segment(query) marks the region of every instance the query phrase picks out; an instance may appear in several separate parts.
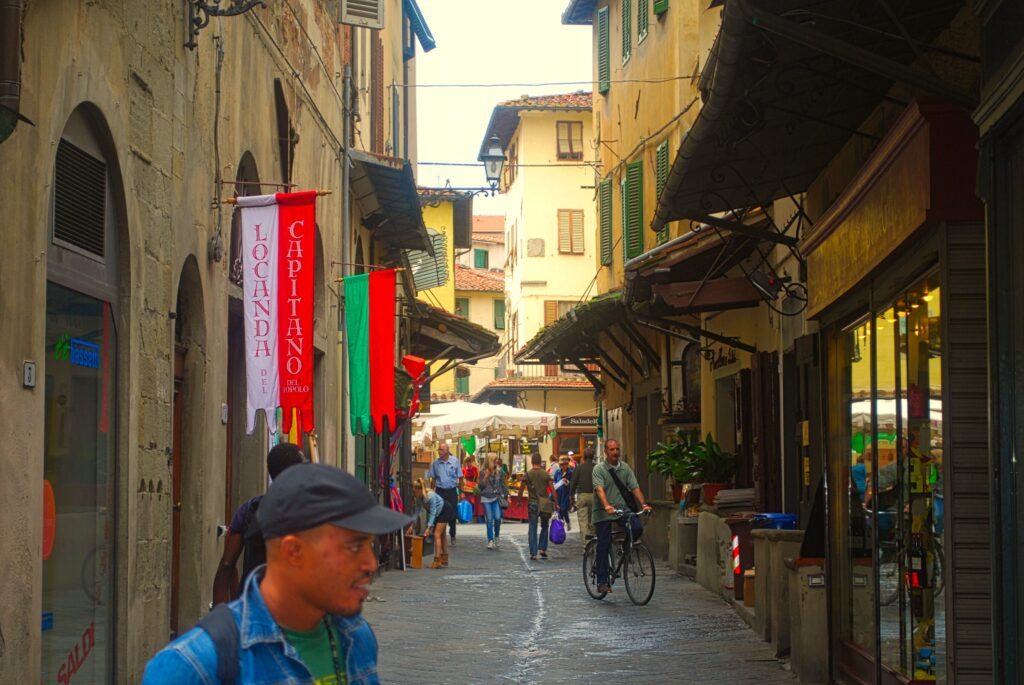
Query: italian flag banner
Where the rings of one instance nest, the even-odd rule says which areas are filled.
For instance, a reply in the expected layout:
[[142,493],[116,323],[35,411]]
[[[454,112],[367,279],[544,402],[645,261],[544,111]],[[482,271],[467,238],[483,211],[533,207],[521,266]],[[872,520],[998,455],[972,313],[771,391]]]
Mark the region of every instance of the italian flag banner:
[[353,434],[370,432],[371,426],[379,433],[383,431],[383,418],[388,417],[388,425],[392,430],[395,425],[394,357],[396,272],[392,269],[367,274],[345,277],[344,284],[346,332],[349,337],[348,347],[351,429]]
[[313,407],[313,301],[315,262],[315,212],[316,190],[236,198],[241,211],[247,398],[247,433],[253,433],[257,411],[263,410],[270,430],[277,431],[276,408],[282,407],[281,431],[288,433],[291,429],[293,410],[297,410],[302,432],[314,430]]

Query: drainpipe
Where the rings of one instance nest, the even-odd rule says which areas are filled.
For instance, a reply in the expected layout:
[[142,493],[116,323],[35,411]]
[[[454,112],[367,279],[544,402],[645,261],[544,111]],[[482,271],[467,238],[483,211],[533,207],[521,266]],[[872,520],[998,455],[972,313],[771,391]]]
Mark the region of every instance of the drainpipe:
[[[341,234],[341,278],[350,275],[351,260],[351,227],[349,143],[351,136],[351,91],[352,69],[350,63],[345,65],[343,74],[343,116],[341,158],[341,197],[342,201]],[[339,433],[339,467],[348,469],[347,458],[353,456],[349,447],[349,428],[350,424],[348,386],[348,338],[344,323],[345,309],[343,299],[343,283],[338,297],[342,304],[339,308],[339,329],[341,340],[341,429]]]
[[0,0],[0,144],[13,133],[19,119],[28,123],[33,123],[19,114],[21,81],[20,71],[21,61],[23,0]]

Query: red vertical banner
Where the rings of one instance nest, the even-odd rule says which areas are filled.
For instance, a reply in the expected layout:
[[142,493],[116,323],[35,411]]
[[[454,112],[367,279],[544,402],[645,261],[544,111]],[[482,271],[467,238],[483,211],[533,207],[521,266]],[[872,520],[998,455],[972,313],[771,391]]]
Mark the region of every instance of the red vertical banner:
[[302,432],[308,432],[314,429],[313,396],[313,299],[314,295],[316,218],[315,211],[316,190],[293,193],[280,193],[276,195],[279,211],[279,287],[278,308],[280,396],[283,418],[282,430],[287,433],[291,428],[293,408],[297,409]]
[[369,362],[371,397],[370,408],[376,431],[380,433],[383,429],[383,417],[389,417],[388,427],[393,429],[395,423],[394,360],[395,330],[395,294],[396,272],[391,269],[372,273],[368,277],[369,321]]

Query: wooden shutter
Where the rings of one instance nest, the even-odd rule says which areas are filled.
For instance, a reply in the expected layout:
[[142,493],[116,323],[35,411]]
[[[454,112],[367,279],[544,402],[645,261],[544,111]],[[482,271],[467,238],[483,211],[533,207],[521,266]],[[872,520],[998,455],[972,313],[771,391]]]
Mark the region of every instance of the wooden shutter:
[[643,237],[642,233],[643,215],[643,162],[640,160],[627,165],[626,174],[623,180],[624,200],[623,214],[624,224],[623,237],[625,258],[630,259],[640,255],[643,251]]
[[558,247],[559,253],[568,254],[572,252],[571,221],[571,211],[559,209],[557,213],[558,217]]
[[599,183],[600,258],[601,264],[609,266],[612,262],[613,225],[612,210],[612,190],[611,179],[605,179]]
[[384,154],[384,140],[385,134],[384,117],[384,47],[379,32],[375,31],[371,37],[371,150],[378,154]]
[[598,91],[605,94],[610,88],[610,29],[609,8],[606,6],[599,9],[597,15],[597,38],[598,78],[599,82]]
[[648,34],[649,20],[649,0],[637,0],[638,43],[644,40]]
[[[548,326],[555,322],[558,318],[558,302],[551,300],[544,300],[544,325]],[[545,364],[545,376],[555,376],[559,374],[559,368],[557,364]]]
[[378,29],[382,29],[384,25],[384,0],[341,0],[339,23]]
[[632,4],[631,0],[622,0],[622,20],[621,31],[622,61],[624,65],[629,59],[631,55],[632,16]]
[[667,11],[669,7],[669,0],[654,0],[653,8],[654,14],[661,14]]
[[573,254],[584,254],[584,247],[583,210],[573,210],[570,212],[571,226],[571,250]]
[[54,175],[54,212],[53,239],[75,247],[101,259],[105,257],[105,234],[106,164],[62,138],[58,146]]
[[[660,201],[662,193],[667,182],[669,167],[669,145],[668,140],[664,140],[656,149],[656,196],[658,201]],[[669,231],[667,223],[657,234],[657,240],[658,244],[664,243],[668,239]]]
[[777,352],[758,352],[752,358],[752,397],[751,426],[753,434],[750,442],[756,511],[782,512],[782,475],[779,409],[780,405],[779,386],[779,357]]

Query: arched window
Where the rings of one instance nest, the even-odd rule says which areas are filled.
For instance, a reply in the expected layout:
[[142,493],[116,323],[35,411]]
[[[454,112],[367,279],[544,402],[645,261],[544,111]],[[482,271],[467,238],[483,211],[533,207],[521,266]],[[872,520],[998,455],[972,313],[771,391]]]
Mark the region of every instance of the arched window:
[[700,370],[701,351],[698,343],[676,338],[669,338],[669,355],[668,413],[676,422],[694,423],[699,422],[701,394]]

